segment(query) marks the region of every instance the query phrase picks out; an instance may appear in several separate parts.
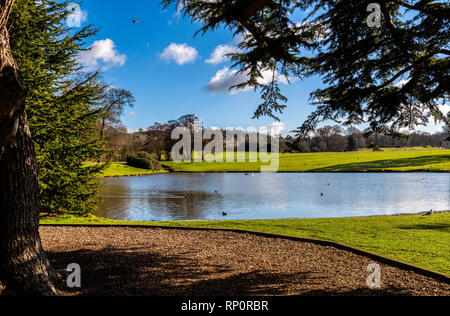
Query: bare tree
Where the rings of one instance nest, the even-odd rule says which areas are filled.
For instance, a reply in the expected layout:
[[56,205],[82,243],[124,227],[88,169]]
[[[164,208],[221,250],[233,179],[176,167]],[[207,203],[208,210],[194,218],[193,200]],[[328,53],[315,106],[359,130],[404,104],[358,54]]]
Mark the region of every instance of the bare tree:
[[122,122],[120,119],[123,114],[126,106],[133,107],[135,100],[131,92],[123,89],[111,88],[106,92],[104,108],[101,111],[101,117],[100,138],[103,139],[106,125],[116,125]]

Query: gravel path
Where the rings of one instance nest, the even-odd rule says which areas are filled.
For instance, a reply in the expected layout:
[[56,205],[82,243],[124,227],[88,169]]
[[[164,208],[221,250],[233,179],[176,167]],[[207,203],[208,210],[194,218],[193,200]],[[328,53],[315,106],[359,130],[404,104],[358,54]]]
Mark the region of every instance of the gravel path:
[[382,264],[382,290],[370,290],[365,282],[370,273],[365,270],[373,260],[353,253],[315,244],[227,232],[194,231],[133,228],[99,228],[47,227],[40,228],[44,246],[54,267],[58,269],[65,269],[69,263],[78,263],[82,270],[82,289],[70,290],[61,285],[59,294],[68,295],[150,295],[236,296],[259,295],[450,295],[450,285],[418,274]]

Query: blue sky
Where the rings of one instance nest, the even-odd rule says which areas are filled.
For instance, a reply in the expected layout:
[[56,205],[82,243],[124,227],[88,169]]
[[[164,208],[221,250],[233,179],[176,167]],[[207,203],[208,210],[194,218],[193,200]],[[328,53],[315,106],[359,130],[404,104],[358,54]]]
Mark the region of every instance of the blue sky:
[[[221,30],[203,35],[194,36],[200,25],[191,23],[189,19],[178,15],[174,7],[164,11],[157,0],[146,1],[138,0],[123,1],[115,0],[106,1],[86,0],[81,4],[82,14],[82,25],[92,24],[99,29],[98,35],[87,44],[93,45],[93,49],[80,57],[86,67],[91,69],[103,67],[105,81],[119,88],[130,90],[136,98],[135,107],[126,111],[123,121],[130,130],[148,127],[155,122],[165,122],[171,119],[175,119],[185,114],[195,114],[203,120],[206,126],[223,128],[230,127],[255,127],[266,126],[274,122],[270,119],[253,120],[252,116],[260,100],[259,93],[252,90],[229,94],[224,88],[226,84],[235,79],[227,61],[220,62],[220,54],[212,54],[230,49],[237,41],[228,30]],[[288,85],[282,85],[282,91],[289,98],[287,110],[280,117],[285,134],[299,126],[315,108],[309,102],[309,94],[322,85],[319,77],[302,81],[296,81]],[[438,128],[434,126],[420,129],[433,132]],[[135,17],[140,23],[133,24]]]

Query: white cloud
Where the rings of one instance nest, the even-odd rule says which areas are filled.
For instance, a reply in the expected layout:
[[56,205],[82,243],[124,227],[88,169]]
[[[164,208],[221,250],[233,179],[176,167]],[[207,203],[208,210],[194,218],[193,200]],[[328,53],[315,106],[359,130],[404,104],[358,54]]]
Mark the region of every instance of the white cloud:
[[188,46],[186,43],[180,44],[172,43],[166,48],[160,56],[163,59],[169,62],[174,61],[179,65],[183,65],[187,63],[191,63],[195,61],[198,57],[198,51],[193,47]]
[[138,129],[131,129],[127,128],[128,135],[129,134],[133,134],[138,132],[140,130]]
[[450,111],[450,105],[448,104],[443,104],[442,106],[442,104],[438,106],[441,111],[442,111],[444,115],[447,115]]
[[285,130],[286,130],[286,124],[282,122],[275,122],[267,126],[269,134],[273,136],[277,136],[282,134],[281,133]]
[[[235,94],[242,91],[247,91],[252,89],[251,87],[247,87],[243,89],[238,90],[234,88],[230,90],[230,88],[238,84],[244,83],[249,80],[249,75],[245,73],[240,73],[236,70],[231,69],[228,67],[224,67],[223,69],[219,70],[213,78],[212,78],[207,86],[207,90],[213,93],[222,92],[230,94]],[[270,70],[265,70],[261,72],[263,76],[260,80],[260,84],[266,84],[272,81],[273,76],[273,72]],[[280,76],[276,73],[277,78],[280,83],[287,84],[288,82],[285,78]]]
[[410,80],[410,78],[408,79],[401,80],[395,84],[396,87],[401,88],[407,84]]
[[77,58],[77,62],[81,65],[84,66],[87,71],[92,71],[97,69],[101,67],[104,70],[117,66],[122,66],[125,64],[127,57],[123,54],[119,54],[115,46],[115,43],[110,39],[105,39],[96,41],[91,45],[89,49],[80,53]]
[[228,58],[227,54],[230,54],[236,52],[236,47],[229,45],[219,45],[219,47],[218,45],[212,54],[211,53],[210,59],[209,59],[204,62],[211,64],[219,64],[224,62],[228,60]]
[[207,86],[208,91],[215,93],[216,92],[223,92],[231,94],[236,94],[238,91],[235,89],[230,90],[231,87],[238,84],[246,82],[249,78],[244,74],[240,72],[239,74],[237,70],[233,70],[228,67],[224,67],[223,69],[219,70],[211,80]]
[[127,128],[127,132],[130,134],[139,133],[137,132],[144,131],[142,132],[148,131],[148,128],[144,128],[134,129]]

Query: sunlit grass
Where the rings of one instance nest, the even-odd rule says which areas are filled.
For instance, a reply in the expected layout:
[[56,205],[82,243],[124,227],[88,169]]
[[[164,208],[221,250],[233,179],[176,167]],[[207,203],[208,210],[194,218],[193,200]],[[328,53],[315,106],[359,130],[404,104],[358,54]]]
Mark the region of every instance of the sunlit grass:
[[[282,172],[372,172],[393,171],[398,172],[413,171],[436,172],[450,172],[450,150],[415,148],[402,149],[394,148],[388,148],[381,152],[364,151],[341,153],[318,153],[296,154],[281,154],[277,171]],[[256,162],[249,162],[249,153],[236,153],[234,162],[228,162],[224,156],[223,162],[186,162],[178,163],[170,162],[162,163],[176,171],[193,172],[259,172],[262,165],[268,165],[268,163]],[[246,162],[236,162],[238,158],[245,158]],[[206,159],[213,160],[211,156]]]
[[[150,170],[137,168],[129,166],[125,163],[109,163],[109,164],[106,169],[105,169],[101,175],[103,177],[112,177],[127,176],[150,175],[165,173],[167,171],[161,170],[154,171]],[[87,162],[86,165],[92,164],[96,164],[91,162]]]

